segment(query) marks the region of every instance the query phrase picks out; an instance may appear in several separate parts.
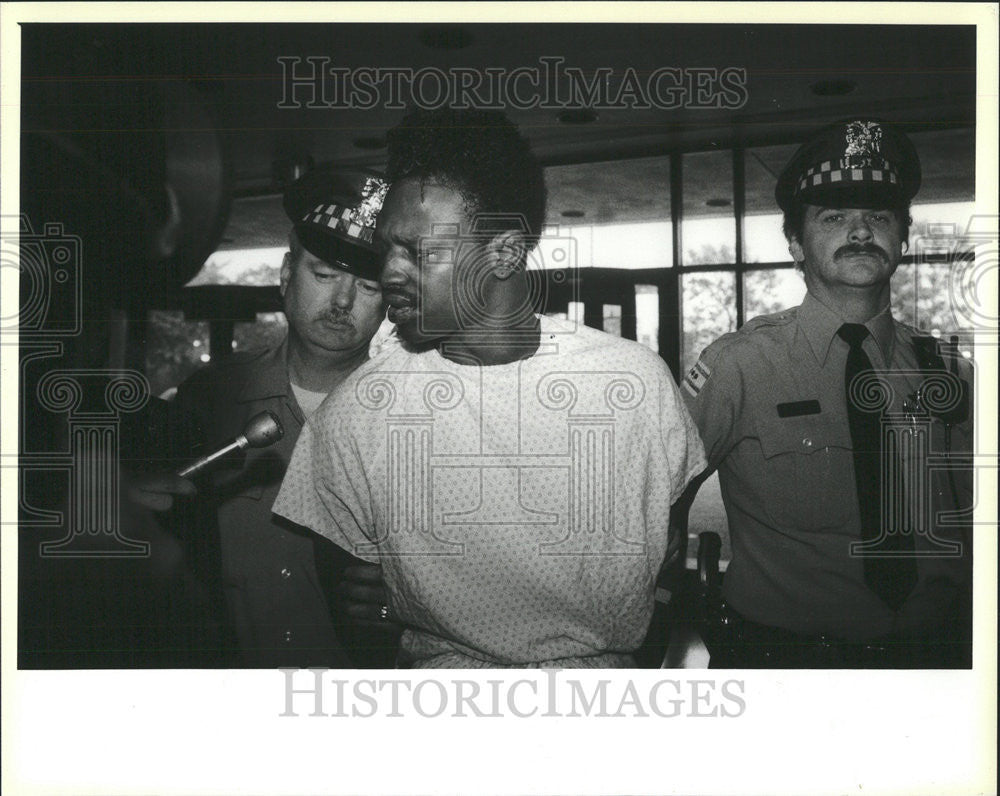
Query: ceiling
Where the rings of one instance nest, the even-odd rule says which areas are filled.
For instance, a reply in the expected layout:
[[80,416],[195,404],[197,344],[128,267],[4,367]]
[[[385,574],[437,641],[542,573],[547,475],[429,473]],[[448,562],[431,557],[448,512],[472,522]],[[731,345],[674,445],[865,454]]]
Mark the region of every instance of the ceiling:
[[[564,124],[556,107],[507,110],[548,167],[549,223],[608,223],[669,218],[669,152],[724,150],[738,141],[747,147],[747,212],[773,212],[772,179],[807,130],[848,115],[873,114],[917,132],[925,173],[925,200],[971,199],[974,165],[971,128],[975,119],[975,29],[961,26],[871,26],[600,24],[465,25],[460,28],[398,24],[320,24],[130,25],[24,25],[22,41],[22,127],[79,135],[81,114],[99,125],[122,124],[107,103],[137,103],[143,87],[178,79],[195,88],[211,113],[230,160],[235,201],[223,239],[222,248],[282,245],[287,224],[276,199],[283,165],[311,160],[380,167],[385,161],[380,139],[405,115],[380,95],[370,108],[306,107],[310,87],[299,88],[299,107],[281,107],[286,75],[278,57],[299,59],[297,70],[310,70],[304,59],[314,55],[343,70],[396,67],[511,71],[520,67],[541,68],[543,58],[555,57],[589,77],[603,67],[618,82],[630,67],[642,81],[663,67],[745,70],[745,102],[734,108],[600,108],[589,124]],[[732,199],[732,161],[728,151],[685,157],[685,212],[730,213],[730,207],[711,208],[706,201]],[[567,221],[565,211],[583,212],[583,219]]]

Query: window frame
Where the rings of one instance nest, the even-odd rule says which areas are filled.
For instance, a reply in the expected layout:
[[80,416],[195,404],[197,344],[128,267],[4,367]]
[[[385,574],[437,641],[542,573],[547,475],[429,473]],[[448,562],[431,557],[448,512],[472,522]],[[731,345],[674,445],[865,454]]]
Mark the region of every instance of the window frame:
[[[672,238],[672,266],[647,269],[620,269],[596,267],[580,269],[580,293],[570,299],[584,302],[584,323],[599,329],[603,327],[603,304],[616,301],[622,305],[621,336],[634,340],[636,336],[634,286],[640,284],[654,285],[658,292],[659,323],[658,350],[675,378],[679,380],[682,353],[684,308],[681,281],[683,274],[713,271],[735,272],[735,293],[737,329],[745,323],[745,275],[753,271],[795,269],[792,260],[747,263],[745,259],[746,177],[746,152],[750,148],[797,143],[797,138],[772,137],[756,140],[742,139],[737,131],[736,139],[723,146],[696,146],[646,149],[627,153],[591,153],[574,157],[542,160],[543,167],[626,161],[657,156],[670,158],[670,219]],[[689,154],[725,151],[731,152],[733,217],[735,228],[735,262],[687,266],[684,262],[682,232],[684,187],[683,158]],[[161,296],[151,309],[182,309],[187,320],[209,322],[210,334],[209,352],[214,362],[231,356],[234,320],[252,320],[258,312],[281,312],[281,300],[277,287],[228,286],[214,285],[181,289],[169,296]],[[975,131],[974,126],[958,122],[950,125],[936,125],[933,130],[959,129]],[[902,265],[914,264],[916,257],[911,251],[901,261]],[[932,132],[921,126],[911,129],[904,127],[908,133]],[[624,286],[632,284],[631,300]]]

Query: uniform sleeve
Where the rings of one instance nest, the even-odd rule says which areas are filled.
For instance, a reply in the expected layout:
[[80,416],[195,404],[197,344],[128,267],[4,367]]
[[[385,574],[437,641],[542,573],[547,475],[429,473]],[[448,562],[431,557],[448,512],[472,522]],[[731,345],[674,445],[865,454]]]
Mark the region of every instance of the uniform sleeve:
[[742,412],[744,390],[743,375],[736,356],[737,346],[723,338],[707,347],[697,362],[684,377],[681,383],[681,392],[686,406],[698,429],[705,449],[709,468],[714,471],[739,440],[737,424]]
[[670,485],[670,504],[675,503],[693,479],[706,469],[707,463],[704,448],[697,428],[681,397],[680,392],[670,375],[666,371],[661,382],[659,416],[661,454],[665,459]]
[[325,423],[333,412],[324,411],[326,404],[303,427],[273,509],[274,513],[325,537],[356,557],[375,564],[380,560],[374,543],[374,524],[370,493],[363,470],[353,447],[343,442],[348,436]]

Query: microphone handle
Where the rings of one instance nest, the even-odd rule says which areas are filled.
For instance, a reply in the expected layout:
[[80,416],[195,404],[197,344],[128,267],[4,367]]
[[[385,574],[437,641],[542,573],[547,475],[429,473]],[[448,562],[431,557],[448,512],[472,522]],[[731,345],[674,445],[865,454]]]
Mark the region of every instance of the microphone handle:
[[181,477],[188,478],[194,477],[213,463],[228,454],[236,450],[242,450],[248,447],[248,441],[244,435],[239,435],[229,444],[200,458],[178,471],[177,475]]

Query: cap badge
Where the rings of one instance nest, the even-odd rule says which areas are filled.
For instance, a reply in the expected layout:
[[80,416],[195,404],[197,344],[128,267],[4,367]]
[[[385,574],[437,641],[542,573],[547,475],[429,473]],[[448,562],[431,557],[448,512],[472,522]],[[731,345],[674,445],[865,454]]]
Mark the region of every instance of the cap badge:
[[389,185],[384,181],[376,177],[368,177],[360,192],[361,200],[356,207],[347,207],[336,203],[320,204],[303,216],[302,222],[327,227],[352,239],[360,239],[367,243],[372,243],[376,218],[382,207]]
[[362,200],[359,206],[354,211],[354,221],[364,227],[374,227],[376,218],[382,207],[389,185],[386,181],[375,177],[368,177],[361,191]]
[[878,122],[853,121],[847,124],[845,133],[846,145],[843,157],[868,157],[881,152],[882,129]]

